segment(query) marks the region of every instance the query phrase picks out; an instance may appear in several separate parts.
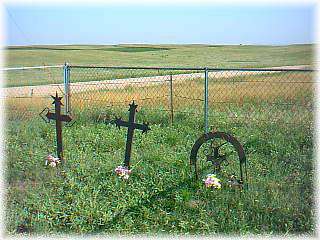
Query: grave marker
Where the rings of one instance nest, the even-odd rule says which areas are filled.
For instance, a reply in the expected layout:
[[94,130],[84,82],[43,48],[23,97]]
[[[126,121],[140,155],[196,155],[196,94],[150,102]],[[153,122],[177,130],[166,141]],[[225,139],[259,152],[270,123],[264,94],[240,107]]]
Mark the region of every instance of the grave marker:
[[[55,112],[53,113],[47,108],[46,108],[39,114],[46,122],[50,122],[50,119],[51,120],[55,120],[56,130],[57,154],[58,158],[62,161],[64,161],[63,158],[63,154],[62,135],[62,122],[71,122],[72,118],[68,115],[61,115],[61,106],[63,105],[61,101],[62,97],[58,96],[57,92],[56,91],[56,96],[51,96],[54,100],[52,104],[54,104],[55,108]],[[47,111],[48,112],[44,115],[49,121],[48,121],[44,118],[42,114],[43,114],[46,109]]]
[[124,165],[125,166],[129,169],[130,169],[130,165],[131,151],[132,144],[134,131],[135,129],[142,130],[142,133],[146,133],[147,131],[151,130],[148,125],[147,123],[139,124],[140,123],[135,123],[135,114],[137,111],[137,106],[139,106],[134,103],[134,99],[131,104],[129,104],[130,107],[128,111],[129,111],[129,121],[124,121],[120,118],[117,118],[113,121],[120,130],[120,127],[126,127],[128,128],[127,135],[126,147]]

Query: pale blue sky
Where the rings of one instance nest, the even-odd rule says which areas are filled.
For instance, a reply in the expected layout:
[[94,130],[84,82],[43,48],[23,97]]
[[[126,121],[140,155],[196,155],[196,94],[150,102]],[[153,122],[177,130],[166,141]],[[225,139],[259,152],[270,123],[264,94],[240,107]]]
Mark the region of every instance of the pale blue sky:
[[112,5],[60,5],[52,6],[48,5],[38,6],[9,5],[5,6],[7,45],[56,44],[113,44],[128,43],[173,44],[192,43],[215,44],[277,44],[314,43],[314,24],[315,6],[311,5],[294,6],[290,5],[269,6],[239,5],[202,5],[194,6],[138,5],[134,6]]

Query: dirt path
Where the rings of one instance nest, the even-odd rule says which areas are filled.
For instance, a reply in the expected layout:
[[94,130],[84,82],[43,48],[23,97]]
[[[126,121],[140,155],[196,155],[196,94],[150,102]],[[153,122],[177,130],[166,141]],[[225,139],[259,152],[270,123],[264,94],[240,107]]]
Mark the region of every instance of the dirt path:
[[[106,89],[116,89],[123,88],[127,86],[132,85],[140,87],[152,85],[157,84],[162,84],[165,82],[170,81],[170,75],[166,75],[162,76],[154,76],[134,78],[118,79],[105,80],[85,82],[70,83],[70,89],[71,93],[77,93],[82,92],[99,90]],[[3,88],[3,98],[24,98],[36,96],[37,97],[45,97],[50,95],[54,95],[56,91],[61,95],[64,94],[64,84],[48,84],[50,85],[27,86]],[[274,71],[234,71],[219,71],[209,72],[209,78],[229,78],[237,76],[254,75],[264,74],[269,73],[274,73]],[[172,79],[174,82],[200,78],[204,76],[204,73],[191,73],[187,74],[182,74],[172,75]],[[272,67],[267,69],[307,69],[311,66],[307,65],[299,65],[297,66],[290,66]]]

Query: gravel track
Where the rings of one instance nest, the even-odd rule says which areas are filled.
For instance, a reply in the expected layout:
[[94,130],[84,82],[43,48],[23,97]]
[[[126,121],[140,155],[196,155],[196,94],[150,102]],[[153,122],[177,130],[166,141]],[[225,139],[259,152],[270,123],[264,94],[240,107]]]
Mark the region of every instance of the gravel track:
[[[166,75],[162,76],[153,76],[133,78],[104,80],[84,82],[78,82],[70,84],[70,93],[76,93],[99,90],[108,89],[119,89],[128,86],[132,85],[140,87],[148,86],[158,84],[163,84],[170,80],[170,75]],[[47,85],[27,86],[15,87],[3,88],[3,93],[2,91],[3,98],[16,98],[39,97],[46,97],[50,95],[54,95],[56,91],[60,94],[64,94],[64,84],[49,84]],[[236,76],[255,75],[270,73],[274,73],[276,71],[235,71],[231,70],[229,71],[221,71],[209,72],[209,78],[231,78]],[[191,73],[187,74],[182,74],[172,75],[172,79],[174,82],[190,80],[191,79],[196,79],[204,76],[204,73]],[[299,65],[297,66],[286,66],[267,68],[270,69],[307,69],[311,67],[307,65]]]

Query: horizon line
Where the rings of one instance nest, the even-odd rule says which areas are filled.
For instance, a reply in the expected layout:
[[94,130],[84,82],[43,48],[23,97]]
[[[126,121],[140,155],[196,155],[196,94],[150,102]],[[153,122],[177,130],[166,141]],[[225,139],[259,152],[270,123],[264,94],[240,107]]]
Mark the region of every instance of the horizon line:
[[4,47],[17,47],[38,46],[69,46],[76,45],[87,46],[92,45],[109,46],[130,45],[206,45],[210,46],[214,45],[225,46],[240,46],[238,45],[247,46],[280,46],[301,45],[312,45],[317,44],[314,42],[311,42],[307,43],[299,43],[279,44],[265,44],[245,43],[239,43],[235,44],[211,43],[118,43],[110,44],[112,43],[107,44],[103,44],[103,43],[99,44],[89,43],[65,43],[39,44],[31,44],[11,45],[4,45]]

